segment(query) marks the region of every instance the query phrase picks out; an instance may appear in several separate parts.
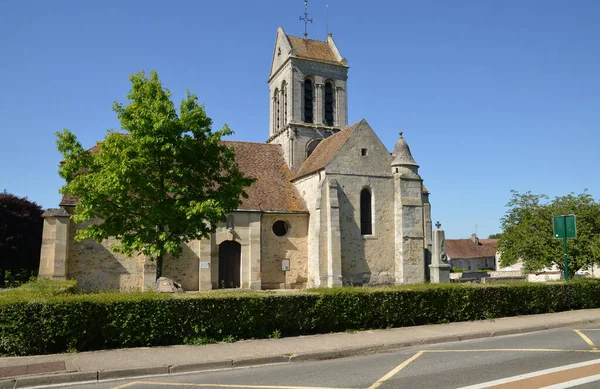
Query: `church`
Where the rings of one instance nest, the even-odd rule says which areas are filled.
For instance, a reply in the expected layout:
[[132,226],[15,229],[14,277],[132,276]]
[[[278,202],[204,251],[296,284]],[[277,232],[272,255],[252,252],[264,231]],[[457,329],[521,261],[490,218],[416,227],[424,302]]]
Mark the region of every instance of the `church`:
[[[267,289],[294,289],[351,285],[395,285],[427,281],[432,247],[431,207],[429,196],[406,141],[401,132],[392,153],[389,152],[365,119],[348,126],[348,64],[330,34],[325,41],[290,36],[280,27],[277,31],[269,79],[270,119],[268,137],[265,143],[225,141],[235,151],[237,163],[245,174],[258,179],[247,191],[248,197],[209,238],[187,243],[180,258],[164,258],[163,275],[182,285],[187,292],[222,288]],[[80,242],[74,241],[75,231],[81,227],[69,219],[78,199],[65,194],[58,209],[48,209],[44,215],[44,228],[39,277],[59,279],[75,279],[82,290],[151,290],[155,285],[156,265],[142,255],[129,258],[111,251],[112,239],[98,243],[88,239]]]

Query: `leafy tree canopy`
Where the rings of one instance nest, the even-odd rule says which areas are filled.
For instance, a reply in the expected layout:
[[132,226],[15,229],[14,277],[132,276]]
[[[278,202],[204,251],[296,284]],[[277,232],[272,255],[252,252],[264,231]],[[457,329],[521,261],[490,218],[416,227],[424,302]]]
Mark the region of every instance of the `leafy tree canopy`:
[[4,286],[4,270],[8,269],[13,270],[22,269],[35,272],[39,267],[40,254],[43,224],[42,209],[38,204],[29,200],[25,197],[19,197],[4,191],[0,193],[0,286]]
[[499,242],[498,249],[501,253],[501,266],[510,266],[522,258],[526,271],[533,272],[556,265],[564,272],[562,239],[555,239],[553,235],[553,216],[572,214],[576,215],[577,239],[568,239],[569,274],[574,274],[577,270],[587,267],[600,260],[600,204],[586,191],[580,195],[571,194],[557,197],[552,200],[547,196],[534,194],[530,192],[522,193],[512,190],[512,197],[507,205],[508,209],[501,221],[503,230]]
[[141,253],[157,260],[157,279],[162,273],[162,258],[167,253],[177,257],[182,251],[182,243],[206,237],[215,230],[217,222],[224,220],[225,216],[240,205],[243,197],[248,197],[244,190],[255,180],[244,176],[235,162],[234,152],[220,141],[223,136],[233,134],[226,125],[218,131],[211,131],[212,122],[195,95],[188,92],[180,105],[178,114],[172,101],[170,91],[162,86],[157,74],[154,70],[148,78],[144,71],[130,76],[132,86],[128,95],[129,105],[114,102],[113,107],[121,124],[121,132],[109,130],[99,146],[89,150],[83,148],[73,133],[66,129],[57,133],[57,146],[64,159],[59,168],[59,175],[67,181],[59,192],[79,198],[72,219],[78,223],[91,220],[95,222],[77,231],[76,240],[91,238],[99,242],[109,237],[118,237],[119,243],[112,247],[113,251],[130,255]]
[[502,235],[502,233],[493,233],[495,234],[490,234],[488,237],[488,239],[500,239],[500,238]]

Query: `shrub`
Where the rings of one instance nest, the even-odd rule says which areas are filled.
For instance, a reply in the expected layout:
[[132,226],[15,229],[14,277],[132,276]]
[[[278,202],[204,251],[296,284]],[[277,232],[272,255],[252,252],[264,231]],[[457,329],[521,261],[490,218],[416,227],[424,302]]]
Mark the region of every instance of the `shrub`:
[[262,338],[366,329],[431,324],[600,307],[600,282],[593,280],[578,280],[570,283],[533,284],[521,282],[486,285],[469,284],[417,285],[389,288],[347,288],[321,289],[291,294],[261,293],[201,293],[192,295],[141,293],[122,294],[118,293],[80,294],[48,293],[44,295],[2,293],[0,297],[0,355],[28,355],[113,348],[186,344],[200,344],[239,339]]

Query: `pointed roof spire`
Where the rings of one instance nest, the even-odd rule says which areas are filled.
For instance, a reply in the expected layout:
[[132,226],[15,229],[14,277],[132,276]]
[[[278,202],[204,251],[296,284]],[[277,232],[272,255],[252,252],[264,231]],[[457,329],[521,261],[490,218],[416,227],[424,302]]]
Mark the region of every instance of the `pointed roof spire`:
[[419,166],[414,159],[410,151],[410,149],[407,143],[403,137],[403,133],[402,130],[399,134],[399,138],[394,147],[392,155],[394,159],[390,166],[414,166],[419,167]]

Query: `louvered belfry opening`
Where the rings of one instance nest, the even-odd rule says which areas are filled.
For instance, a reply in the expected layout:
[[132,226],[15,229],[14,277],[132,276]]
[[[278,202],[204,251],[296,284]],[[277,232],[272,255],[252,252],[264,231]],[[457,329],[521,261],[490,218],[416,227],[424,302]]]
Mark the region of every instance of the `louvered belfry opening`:
[[371,201],[371,192],[366,188],[362,190],[360,196],[360,208],[361,230],[361,235],[372,235],[372,224]]
[[312,81],[307,79],[304,83],[304,123],[313,123],[313,86]]
[[332,83],[328,81],[325,84],[325,105],[324,109],[325,113],[325,124],[329,126],[334,126],[334,91]]

